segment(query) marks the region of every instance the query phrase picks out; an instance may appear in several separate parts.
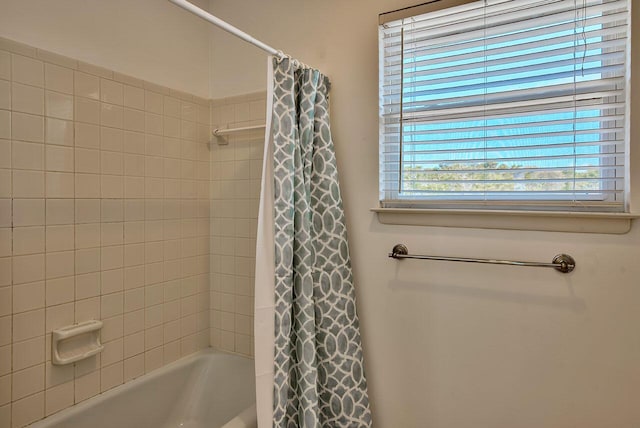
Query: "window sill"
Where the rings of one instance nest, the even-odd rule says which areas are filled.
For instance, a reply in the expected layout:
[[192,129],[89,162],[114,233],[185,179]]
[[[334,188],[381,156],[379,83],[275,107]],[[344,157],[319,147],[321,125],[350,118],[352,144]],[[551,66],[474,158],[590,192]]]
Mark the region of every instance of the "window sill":
[[556,212],[531,211],[473,210],[432,209],[396,208],[374,208],[370,210],[377,213],[379,222],[383,224],[423,226],[517,230],[527,230],[584,233],[624,234],[630,231],[633,219],[640,218],[639,214],[617,213]]

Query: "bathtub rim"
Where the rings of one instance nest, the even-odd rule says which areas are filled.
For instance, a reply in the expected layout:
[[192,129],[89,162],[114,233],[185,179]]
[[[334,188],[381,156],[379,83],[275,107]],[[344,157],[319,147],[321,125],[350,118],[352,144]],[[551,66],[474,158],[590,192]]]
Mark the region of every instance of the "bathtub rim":
[[139,384],[150,381],[161,376],[170,371],[180,369],[199,360],[212,356],[219,355],[236,357],[245,360],[255,360],[246,356],[216,349],[209,347],[180,358],[163,366],[117,386],[57,412],[37,421],[25,426],[24,428],[49,428],[50,425],[64,421],[65,419],[99,404],[113,396],[133,388]]

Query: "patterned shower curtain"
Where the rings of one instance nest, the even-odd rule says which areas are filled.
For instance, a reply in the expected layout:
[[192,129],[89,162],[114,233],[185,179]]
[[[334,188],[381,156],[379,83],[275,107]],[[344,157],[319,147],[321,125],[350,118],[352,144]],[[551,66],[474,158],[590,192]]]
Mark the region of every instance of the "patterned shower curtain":
[[273,374],[273,426],[292,428],[339,427],[371,427],[371,415],[363,366],[363,358],[343,209],[337,175],[335,154],[330,132],[328,104],[329,80],[318,71],[301,67],[293,60],[273,58],[273,96],[270,122],[273,166],[273,229],[275,277],[275,326],[275,346]]

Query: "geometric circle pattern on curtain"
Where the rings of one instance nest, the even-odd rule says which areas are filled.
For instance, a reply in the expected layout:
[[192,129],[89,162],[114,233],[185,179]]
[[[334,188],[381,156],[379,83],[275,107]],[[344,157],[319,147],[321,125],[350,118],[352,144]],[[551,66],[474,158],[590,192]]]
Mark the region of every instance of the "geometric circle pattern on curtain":
[[328,98],[329,80],[317,70],[300,67],[288,58],[274,58],[274,79],[272,123],[274,182],[275,300],[274,408],[274,427],[301,428],[330,427],[371,427],[371,414],[363,365],[363,356],[344,214],[338,180],[337,167],[329,123]]

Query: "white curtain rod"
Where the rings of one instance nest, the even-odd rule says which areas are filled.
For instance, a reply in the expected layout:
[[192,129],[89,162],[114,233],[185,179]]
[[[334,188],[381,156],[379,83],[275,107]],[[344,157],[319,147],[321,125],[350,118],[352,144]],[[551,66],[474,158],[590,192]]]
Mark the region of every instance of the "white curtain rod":
[[265,51],[270,54],[282,58],[286,56],[282,51],[277,50],[235,27],[215,16],[185,0],[168,0],[171,2],[224,30]]

